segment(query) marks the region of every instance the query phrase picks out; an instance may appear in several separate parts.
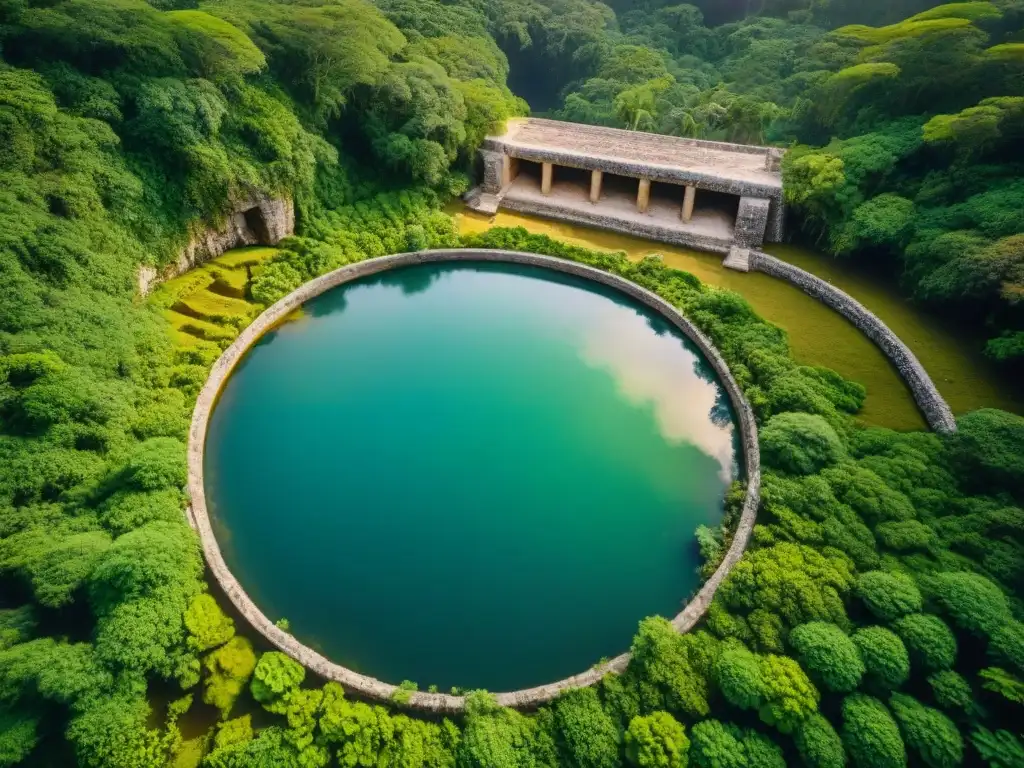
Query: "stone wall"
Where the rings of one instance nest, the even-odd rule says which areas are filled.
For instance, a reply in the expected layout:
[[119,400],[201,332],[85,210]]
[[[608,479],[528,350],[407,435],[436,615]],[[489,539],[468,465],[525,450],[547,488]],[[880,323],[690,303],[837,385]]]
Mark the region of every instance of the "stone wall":
[[882,321],[849,295],[827,282],[801,269],[762,252],[752,251],[750,255],[750,269],[768,274],[792,283],[808,294],[828,305],[847,318],[880,348],[895,366],[908,385],[921,411],[930,427],[937,432],[946,433],[956,432],[956,422],[951,410],[914,354]]
[[785,233],[785,224],[786,210],[785,203],[781,200],[772,199],[769,210],[767,228],[765,232],[765,241],[773,243],[779,243],[783,241]]
[[141,267],[138,274],[138,285],[140,294],[145,296],[159,283],[183,273],[234,248],[255,245],[275,245],[284,238],[294,233],[295,219],[293,201],[285,197],[255,196],[235,202],[232,206],[232,212],[223,224],[216,228],[206,227],[194,232],[174,263],[161,270],[147,266]]
[[734,231],[734,240],[737,245],[744,247],[757,247],[763,245],[769,220],[770,201],[766,199],[746,196],[741,198],[739,202]]
[[[256,341],[309,299],[347,282],[395,268],[417,264],[456,261],[486,261],[530,265],[578,276],[619,290],[661,314],[699,347],[718,375],[727,392],[739,420],[746,471],[747,487],[742,513],[729,550],[716,571],[671,623],[682,633],[692,628],[705,613],[719,585],[742,555],[754,526],[760,495],[760,460],[756,425],[752,411],[724,361],[711,342],[674,307],[656,295],[616,275],[570,261],[527,253],[493,250],[461,249],[427,251],[387,256],[350,265],[310,281],[263,312],[218,359],[198,397],[191,424],[188,449],[190,520],[197,530],[211,574],[238,610],[270,643],[325,679],[336,681],[359,695],[386,702],[397,691],[396,687],[337,665],[275,626],[253,602],[226,565],[213,532],[205,500],[203,452],[209,422],[218,394],[237,364]],[[527,709],[548,702],[567,689],[591,685],[610,672],[622,672],[630,662],[628,652],[575,676],[535,688],[496,694],[501,705]],[[436,713],[456,713],[464,710],[465,697],[414,691],[406,704],[413,708]]]
[[686,230],[661,226],[652,218],[648,221],[625,221],[619,218],[604,215],[600,204],[593,206],[592,211],[571,210],[559,207],[556,200],[550,203],[525,200],[505,196],[500,202],[500,208],[574,224],[582,224],[647,239],[715,253],[727,254],[731,244],[731,240],[698,233]]
[[502,184],[502,173],[504,158],[503,153],[487,150],[480,150],[479,154],[482,164],[482,182],[481,187],[483,192],[487,193],[496,194],[501,190]]

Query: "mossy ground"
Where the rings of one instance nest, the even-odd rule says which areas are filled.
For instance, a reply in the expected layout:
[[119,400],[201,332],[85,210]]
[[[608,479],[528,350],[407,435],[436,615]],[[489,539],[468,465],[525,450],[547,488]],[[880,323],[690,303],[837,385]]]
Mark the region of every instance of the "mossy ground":
[[278,249],[267,247],[247,247],[231,251],[159,286],[148,300],[159,307],[169,324],[169,332],[176,346],[214,354],[226,347],[259,313],[263,308],[249,297],[248,287],[252,278],[257,275],[265,262],[278,253]]

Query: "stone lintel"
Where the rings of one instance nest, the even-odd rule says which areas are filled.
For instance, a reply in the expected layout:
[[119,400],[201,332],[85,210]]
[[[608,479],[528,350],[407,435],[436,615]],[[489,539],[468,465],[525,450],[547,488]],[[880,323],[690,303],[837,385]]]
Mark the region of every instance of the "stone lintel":
[[523,147],[505,146],[492,142],[496,146],[514,158],[540,163],[546,163],[585,170],[599,170],[603,172],[636,179],[647,178],[651,180],[680,185],[691,185],[702,189],[740,196],[751,196],[782,200],[782,184],[763,184],[752,181],[733,179],[720,175],[682,167],[621,161],[600,157],[590,156],[584,153],[553,150],[536,147]]

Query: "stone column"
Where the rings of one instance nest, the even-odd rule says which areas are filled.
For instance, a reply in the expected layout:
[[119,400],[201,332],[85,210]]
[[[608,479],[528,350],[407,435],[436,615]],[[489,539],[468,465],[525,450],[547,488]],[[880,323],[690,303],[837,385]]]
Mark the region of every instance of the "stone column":
[[590,190],[590,202],[594,204],[598,203],[600,198],[602,186],[603,172],[599,170],[592,170]]
[[650,188],[651,184],[650,179],[645,178],[641,178],[639,182],[637,198],[637,210],[641,213],[646,213],[649,204],[650,194]]
[[683,222],[691,222],[694,207],[696,191],[696,187],[688,184],[685,188],[683,204],[681,214],[681,218]]
[[542,162],[542,170],[541,193],[544,195],[549,195],[551,190],[553,173],[553,167],[551,162]]

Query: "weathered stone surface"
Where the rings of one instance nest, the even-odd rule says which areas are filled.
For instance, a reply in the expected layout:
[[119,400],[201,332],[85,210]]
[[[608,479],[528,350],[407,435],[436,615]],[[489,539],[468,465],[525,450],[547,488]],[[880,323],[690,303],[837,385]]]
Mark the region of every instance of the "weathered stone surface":
[[[711,238],[706,232],[690,231],[651,222],[624,223],[621,216],[602,216],[600,193],[590,196],[596,210],[582,212],[553,199],[545,205],[512,193],[498,196],[499,207],[571,222],[588,224],[679,245],[725,253],[733,242],[748,247],[782,239],[784,214],[779,160],[783,151],[779,149],[682,138],[536,118],[510,120],[503,135],[487,137],[480,152],[484,171],[480,192],[496,194],[494,172],[499,157],[509,159],[509,165],[521,159],[542,164],[541,193],[545,196],[552,194],[552,174],[557,188],[558,166],[639,179],[637,211],[647,211],[651,181],[687,187],[679,219],[689,224],[695,192],[707,190],[741,197],[740,212],[734,235]],[[514,173],[510,171],[501,190],[514,187]],[[764,210],[751,200],[766,200]],[[474,190],[466,200],[476,200],[478,196]]]
[[504,157],[502,153],[488,150],[479,150],[483,168],[482,189],[484,193],[496,194],[501,190],[502,186]]
[[601,205],[596,205],[589,211],[572,210],[553,204],[521,199],[514,197],[500,198],[499,207],[505,209],[565,222],[592,226],[629,235],[716,253],[727,253],[730,246],[729,239],[704,235],[676,227],[662,226],[654,219],[647,220],[625,219],[603,213]]
[[768,222],[770,203],[769,199],[746,196],[740,198],[734,232],[734,240],[736,244],[745,247],[756,247],[763,244]]
[[735,246],[730,249],[726,258],[723,262],[724,267],[738,271],[745,272],[749,272],[750,253],[750,249]]
[[[402,266],[450,261],[483,261],[525,264],[579,276],[619,290],[661,314],[697,345],[718,375],[736,412],[742,439],[747,488],[741,516],[728,551],[722,563],[672,623],[682,633],[692,628],[706,611],[718,587],[742,555],[754,526],[760,495],[760,458],[754,414],[721,356],[708,339],[674,307],[656,295],[616,275],[570,261],[528,253],[475,249],[459,249],[416,252],[378,258],[344,267],[305,284],[263,312],[218,359],[198,397],[190,428],[188,452],[190,506],[188,518],[198,532],[210,572],[239,611],[270,643],[325,679],[334,680],[362,696],[383,701],[390,699],[397,687],[337,665],[275,626],[252,601],[226,565],[213,532],[205,500],[203,454],[208,425],[217,396],[237,364],[256,341],[309,299],[350,281]],[[535,688],[497,694],[499,704],[528,709],[549,701],[568,688],[593,685],[609,672],[622,672],[630,662],[628,652],[575,676]],[[438,713],[462,712],[466,703],[462,696],[416,692],[409,697],[408,707]]]
[[487,137],[484,144],[485,149],[532,161],[609,172],[624,176],[676,183],[696,183],[697,187],[735,194],[772,198],[781,195],[782,183],[779,172],[766,170],[766,154],[770,148],[692,139],[537,118],[509,120],[504,135]]
[[881,320],[849,295],[827,282],[799,268],[759,251],[752,251],[750,255],[750,266],[753,270],[763,272],[792,283],[837,311],[848,319],[880,348],[895,366],[908,385],[921,411],[930,427],[937,432],[946,433],[956,432],[956,422],[951,410],[914,354]]
[[785,229],[786,207],[784,201],[780,199],[772,199],[769,210],[767,227],[764,236],[764,240],[771,243],[782,242],[785,235]]
[[188,243],[179,255],[177,260],[162,271],[146,266],[141,267],[138,274],[139,294],[145,295],[162,281],[181,274],[234,248],[249,245],[275,245],[284,238],[294,233],[294,205],[290,198],[252,197],[237,202],[232,206],[233,212],[221,226],[216,228],[205,228],[194,232]]

